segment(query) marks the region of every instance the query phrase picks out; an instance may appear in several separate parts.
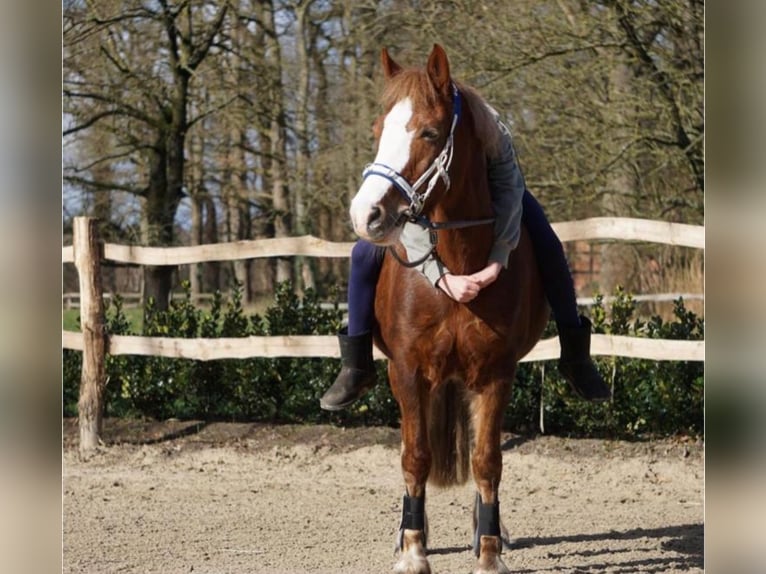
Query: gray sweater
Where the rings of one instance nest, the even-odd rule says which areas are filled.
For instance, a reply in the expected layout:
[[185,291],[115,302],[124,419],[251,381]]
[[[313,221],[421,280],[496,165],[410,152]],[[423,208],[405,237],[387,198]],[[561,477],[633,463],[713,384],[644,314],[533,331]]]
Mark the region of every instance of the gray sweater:
[[[492,204],[495,218],[494,231],[495,240],[487,262],[497,262],[506,267],[511,252],[519,242],[522,211],[522,198],[525,188],[525,181],[517,162],[510,131],[500,120],[497,113],[493,109],[502,135],[499,155],[493,158],[488,158],[488,178]],[[415,261],[425,256],[431,248],[428,230],[414,223],[406,223],[401,236],[401,240],[406,250],[409,261]],[[443,274],[450,272],[438,258],[432,256],[416,268],[427,277],[434,286]]]

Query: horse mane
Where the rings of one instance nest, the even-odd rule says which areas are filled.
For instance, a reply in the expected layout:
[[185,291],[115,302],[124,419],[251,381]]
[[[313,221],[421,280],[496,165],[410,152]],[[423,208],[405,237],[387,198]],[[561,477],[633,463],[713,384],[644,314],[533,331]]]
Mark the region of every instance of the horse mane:
[[460,82],[455,81],[462,96],[464,104],[470,109],[473,117],[475,131],[478,138],[487,157],[494,158],[500,153],[501,139],[501,133],[496,114],[486,101],[475,89]]
[[[439,101],[439,95],[424,70],[415,68],[406,68],[397,74],[387,82],[381,97],[381,104],[384,110],[388,110],[399,101],[407,97],[411,98],[415,107],[425,106],[432,107]],[[463,99],[463,106],[469,109],[473,118],[475,133],[480,142],[485,155],[491,158],[496,157],[500,150],[501,134],[497,121],[495,113],[480,94],[473,88],[461,82],[453,80],[457,86]]]

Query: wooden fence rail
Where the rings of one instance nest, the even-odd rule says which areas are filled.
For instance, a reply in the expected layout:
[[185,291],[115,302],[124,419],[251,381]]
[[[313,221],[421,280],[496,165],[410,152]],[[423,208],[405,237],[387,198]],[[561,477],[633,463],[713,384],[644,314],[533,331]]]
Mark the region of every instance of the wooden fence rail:
[[[300,256],[342,258],[350,256],[354,242],[330,242],[310,235],[298,237],[275,238],[180,247],[148,247],[105,243],[104,248],[104,259],[117,262],[145,265],[173,265],[269,257]],[[629,218],[599,217],[576,221],[553,223],[552,227],[562,242],[582,240],[613,240],[650,242],[704,249],[704,227],[675,223]],[[74,262],[73,246],[65,246],[62,250],[62,262]]]
[[[224,359],[245,359],[255,357],[277,358],[282,357],[323,357],[336,358],[340,357],[338,342],[336,336],[258,336],[208,339],[200,338],[181,338],[110,335],[108,345],[108,352],[112,355],[140,355],[190,359],[205,361]],[[594,334],[591,339],[591,354],[657,360],[680,361],[704,361],[704,341],[665,340]],[[542,339],[520,362],[527,362],[558,359],[560,350],[558,338]],[[82,332],[62,331],[63,347],[75,350],[84,350],[85,342]],[[379,359],[386,358],[381,352],[374,348],[374,358]]]
[[[75,263],[79,275],[81,332],[62,331],[62,348],[83,351],[83,365],[78,406],[80,431],[80,451],[84,456],[98,444],[101,436],[106,353],[114,355],[146,355],[192,359],[204,361],[231,358],[274,357],[339,357],[337,338],[330,336],[299,336],[192,339],[107,335],[106,331],[100,265],[102,259],[141,265],[173,265],[255,258],[292,256],[331,257],[349,257],[353,243],[329,242],[312,236],[244,241],[188,247],[169,247],[165,248],[102,244],[98,239],[95,219],[79,217],[74,220],[74,245],[62,247],[62,263]],[[593,218],[584,220],[552,224],[561,241],[590,240],[616,240],[653,242],[704,249],[704,227],[629,218]],[[592,335],[591,354],[662,360],[704,361],[704,341],[673,341],[605,335]],[[554,360],[559,354],[558,339],[542,340],[522,361]],[[376,358],[384,358],[376,349]]]
[[[681,298],[685,301],[705,300],[704,293],[659,293],[656,294],[632,295],[632,299],[637,302],[671,302]],[[112,294],[104,292],[103,296],[105,301],[118,296],[122,299],[124,308],[141,306],[141,293],[134,292]],[[75,292],[62,293],[62,308],[67,309],[79,309],[80,294]],[[215,295],[211,293],[192,293],[190,296],[193,303],[211,302]],[[577,297],[577,304],[581,306],[593,306],[596,302],[596,297]],[[184,299],[187,295],[182,292],[175,292],[170,294],[172,299]],[[617,298],[611,295],[606,295],[602,297],[603,304],[608,304]],[[337,306],[342,310],[347,310],[347,304],[340,302]],[[332,307],[334,303],[322,303],[323,306]],[[224,297],[230,297],[230,293],[224,292]]]

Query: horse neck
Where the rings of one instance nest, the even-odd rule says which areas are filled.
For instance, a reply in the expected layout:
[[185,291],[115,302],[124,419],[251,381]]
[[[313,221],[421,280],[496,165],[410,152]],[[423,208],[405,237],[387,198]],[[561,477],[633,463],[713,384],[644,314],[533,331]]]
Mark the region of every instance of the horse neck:
[[[433,221],[460,221],[484,219],[493,216],[487,176],[486,160],[480,144],[468,129],[465,127],[457,133],[455,154],[450,172],[451,185],[434,209]],[[438,254],[448,269],[455,274],[467,274],[475,272],[486,266],[494,235],[492,223],[457,229],[452,229],[439,231]]]

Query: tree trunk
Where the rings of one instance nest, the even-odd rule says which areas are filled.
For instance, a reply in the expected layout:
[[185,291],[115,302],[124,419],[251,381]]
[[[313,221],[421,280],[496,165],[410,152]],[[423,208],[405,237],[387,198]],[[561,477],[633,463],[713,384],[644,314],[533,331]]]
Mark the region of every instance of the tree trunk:
[[[108,190],[94,192],[94,200],[92,214],[97,221],[100,238],[104,241],[114,241],[118,239],[112,235],[112,192]],[[102,266],[101,271],[101,278],[104,291],[113,293],[116,291],[115,278],[115,268],[112,266]],[[92,171],[94,179],[104,181],[111,181],[113,178],[113,171],[109,164],[103,163],[94,167]]]
[[[309,118],[310,54],[314,48],[309,38],[308,17],[313,0],[303,0],[296,8],[296,27],[295,31],[296,43],[296,53],[298,61],[298,86],[296,120],[297,148],[296,161],[296,183],[293,194],[295,202],[295,230],[298,235],[303,235],[313,231],[307,224],[308,217],[307,208],[310,193],[309,186],[310,177],[309,172],[310,155],[309,146]],[[296,262],[304,289],[315,289],[315,280],[310,257],[299,257]]]
[[[270,29],[264,36],[269,67],[271,72],[271,80],[272,114],[269,129],[270,151],[272,156],[270,177],[275,238],[292,236],[292,229],[287,172],[286,113],[282,77],[282,66],[281,49],[276,31],[275,13],[276,9],[272,1],[266,10],[270,13],[263,20]],[[289,258],[278,258],[276,264],[276,281],[280,282],[293,280],[292,266]]]
[[[169,186],[168,177],[168,154],[167,147],[169,139],[164,131],[159,134],[151,152],[149,184],[144,208],[145,234],[143,241],[148,246],[167,246],[172,244],[173,238],[173,225],[176,207],[178,202],[169,196],[168,191]],[[168,309],[172,278],[173,266],[144,266],[144,278],[143,303],[145,308],[152,298],[158,311]]]
[[[201,198],[204,209],[203,234],[203,243],[211,244],[218,243],[219,239],[218,231],[217,210],[215,202],[212,196],[208,192]],[[216,261],[202,263],[203,273],[203,289],[213,292],[221,289],[221,281],[220,262]]]
[[[204,182],[204,165],[203,161],[204,151],[204,138],[200,135],[191,138],[190,144],[189,173],[189,185],[191,204],[191,219],[190,240],[192,246],[202,245],[203,233],[203,197],[206,192]],[[192,262],[189,266],[189,275],[190,289],[193,299],[199,296],[202,291],[202,264]]]
[[[606,293],[611,293],[619,286],[631,288],[631,283],[636,270],[634,249],[626,243],[605,243],[601,249],[601,270],[599,280],[599,289]],[[625,167],[611,171],[607,180],[607,187],[603,202],[603,212],[609,215],[627,217],[635,216],[632,209],[636,201],[637,186],[634,174]],[[617,60],[611,70],[609,88],[610,98],[619,101],[621,95],[631,88],[631,71],[624,62]],[[607,112],[613,125],[623,125],[622,110],[608,108]],[[620,150],[614,149],[609,152],[616,155]]]
[[[233,129],[228,142],[226,154],[224,177],[224,194],[226,214],[226,234],[225,241],[236,241],[248,239],[248,226],[245,196],[246,164],[234,144],[235,140],[241,143],[242,135],[239,129]],[[249,260],[234,260],[232,264],[232,272],[237,283],[241,286],[243,303],[249,303],[252,299],[249,274]]]

